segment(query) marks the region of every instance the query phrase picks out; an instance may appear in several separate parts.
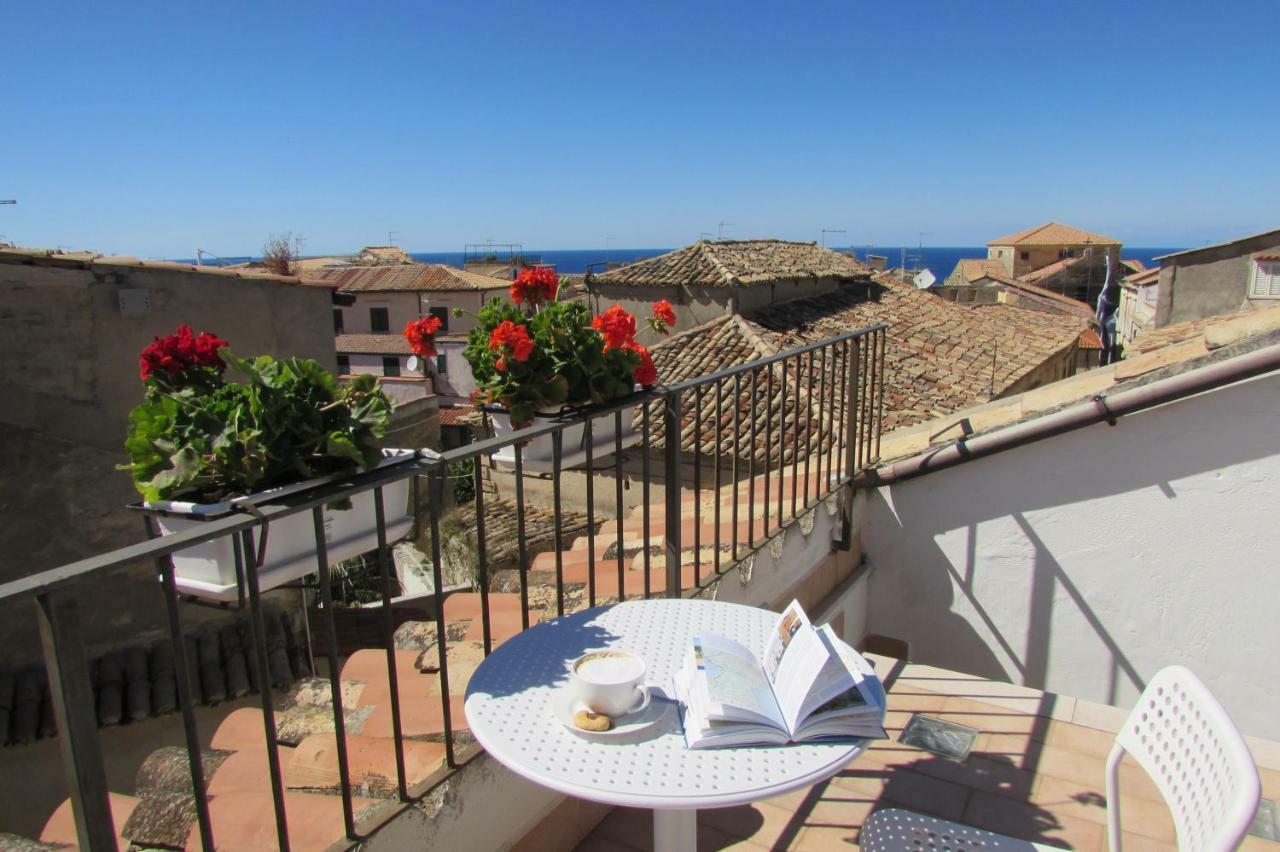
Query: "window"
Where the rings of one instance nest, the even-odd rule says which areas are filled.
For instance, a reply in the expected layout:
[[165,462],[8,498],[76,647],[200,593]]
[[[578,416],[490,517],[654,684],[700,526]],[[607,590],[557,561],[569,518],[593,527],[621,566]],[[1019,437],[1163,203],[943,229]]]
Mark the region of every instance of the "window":
[[401,374],[400,358],[396,357],[389,357],[383,356],[383,375],[387,377],[399,377]]
[[1280,298],[1280,260],[1260,260],[1254,260],[1253,269],[1253,280],[1250,292],[1250,298]]
[[344,324],[343,311],[339,308],[335,308],[333,311],[334,334],[342,334],[344,330]]
[[337,366],[339,375],[350,375],[350,360],[348,355],[344,354],[337,354]]
[[441,321],[440,333],[448,332],[449,328],[449,310],[446,308],[437,308],[429,308],[429,315],[437,318]]
[[436,363],[436,373],[442,375],[448,373],[447,362],[447,355],[443,353],[437,354]]
[[370,327],[372,332],[377,333],[382,333],[389,332],[390,328],[389,321],[389,310],[385,307],[370,308]]
[[1030,251],[1021,251],[1019,256],[1022,261],[1027,261],[1030,257]]

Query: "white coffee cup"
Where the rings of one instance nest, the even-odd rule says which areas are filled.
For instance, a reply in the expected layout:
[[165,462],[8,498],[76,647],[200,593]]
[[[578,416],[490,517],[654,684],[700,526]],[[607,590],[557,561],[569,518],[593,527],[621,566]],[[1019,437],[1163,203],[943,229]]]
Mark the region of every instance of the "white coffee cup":
[[592,651],[576,659],[571,666],[570,689],[575,701],[593,712],[616,718],[643,710],[649,703],[650,693],[643,683],[646,671],[645,661],[636,655],[620,650]]

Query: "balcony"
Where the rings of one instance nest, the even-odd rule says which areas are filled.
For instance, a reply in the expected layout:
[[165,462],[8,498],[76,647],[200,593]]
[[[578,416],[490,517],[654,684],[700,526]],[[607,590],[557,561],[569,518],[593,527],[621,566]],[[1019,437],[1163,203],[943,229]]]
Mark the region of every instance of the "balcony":
[[[879,482],[884,336],[877,328],[846,334],[576,415],[332,484],[251,515],[236,515],[1,586],[0,600],[32,600],[39,614],[49,687],[24,674],[4,723],[18,744],[0,752],[0,831],[88,848],[402,848],[645,849],[648,822],[635,812],[568,800],[521,781],[485,756],[467,732],[461,701],[471,672],[492,649],[540,620],[626,598],[682,595],[777,607],[793,597],[871,654],[890,689],[889,735],[832,780],[800,794],[700,815],[705,848],[838,848],[856,842],[861,822],[874,807],[890,803],[1041,842],[1101,849],[1105,814],[1100,767],[1124,709],[1158,665],[1182,660],[1207,678],[1248,734],[1269,799],[1280,793],[1273,661],[1256,652],[1270,643],[1265,612],[1274,590],[1251,548],[1237,548],[1211,590],[1158,547],[1189,547],[1178,532],[1223,493],[1253,495],[1280,465],[1276,452],[1235,413],[1277,393],[1272,374],[1127,417],[928,478]],[[261,589],[254,555],[273,522],[309,512],[317,525],[324,505],[364,491],[377,495],[405,478],[413,483],[415,529],[404,543],[387,542],[363,562],[372,584],[362,607],[336,603],[337,573],[321,554],[310,579],[285,591]],[[143,655],[86,647],[77,627],[80,583],[139,563],[152,563],[166,593],[169,635]],[[194,604],[178,598],[170,555],[186,546],[229,536],[237,540],[243,596],[214,640],[186,629]],[[1113,499],[1136,523],[1130,537],[1160,556],[1127,582],[1088,536]],[[977,728],[972,754],[955,761],[898,742],[914,712]],[[1171,848],[1171,822],[1131,769],[1124,820],[1131,848]],[[1238,653],[1178,625],[1221,623]],[[1144,455],[1121,465],[1107,455],[1153,448],[1150,435],[1164,435],[1157,466]],[[1204,432],[1186,426],[1212,416],[1223,444],[1206,452]],[[1183,500],[1151,516],[1132,508],[1167,494]],[[634,407],[639,440],[626,447],[620,412]],[[540,438],[551,443],[545,472],[525,462]],[[1087,477],[1067,464],[1090,453],[1099,458]],[[615,451],[601,453],[592,431],[616,436]],[[583,446],[585,465],[568,469],[575,439]],[[1265,585],[1247,601],[1237,593],[1246,581]],[[419,588],[410,583],[412,552],[418,553]],[[1174,590],[1151,607],[1152,587]]]

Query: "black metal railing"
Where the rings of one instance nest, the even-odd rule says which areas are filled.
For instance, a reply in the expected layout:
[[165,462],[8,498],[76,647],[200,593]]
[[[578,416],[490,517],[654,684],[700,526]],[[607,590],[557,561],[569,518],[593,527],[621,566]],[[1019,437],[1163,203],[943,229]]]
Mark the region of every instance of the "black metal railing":
[[[36,604],[62,754],[81,849],[114,849],[116,842],[89,670],[74,597],[80,581],[152,559],[163,591],[198,834],[203,849],[213,850],[218,829],[211,814],[189,668],[173,554],[200,543],[231,536],[244,607],[248,608],[279,848],[290,848],[285,794],[260,580],[274,523],[309,511],[315,531],[315,597],[326,626],[323,645],[312,652],[326,662],[345,836],[334,841],[355,843],[433,788],[478,751],[450,710],[450,663],[441,531],[450,466],[473,460],[474,500],[453,510],[472,517],[483,654],[508,637],[493,631],[486,507],[490,487],[502,482],[514,490],[520,630],[529,627],[535,615],[563,615],[568,607],[633,597],[700,595],[733,567],[836,492],[853,488],[853,476],[878,459],[883,392],[885,328],[878,326],[832,337],[691,380],[659,387],[593,410],[570,413],[502,437],[485,439],[442,454],[422,453],[410,460],[160,537],[148,518],[148,541],[1,585],[0,601],[29,598]],[[376,554],[395,762],[394,805],[364,819],[356,813],[324,513],[326,505],[373,491]],[[411,478],[415,517],[428,524],[438,688],[444,761],[430,774],[410,777],[407,770],[402,688],[396,666],[394,591],[384,500],[386,486]],[[538,480],[550,480],[554,600],[542,613],[531,610],[531,551],[527,531],[533,448],[545,438],[550,441],[550,458],[539,462]],[[586,576],[566,580],[565,471],[585,464]],[[639,501],[628,508],[623,491],[639,479]],[[612,476],[612,488],[597,500],[595,478]],[[566,589],[585,587],[585,599],[570,602]],[[597,430],[610,428],[613,440],[596,443]],[[616,589],[598,588],[616,570]],[[596,468],[597,457],[613,456],[610,466]],[[656,487],[664,489],[661,504],[651,502]]]

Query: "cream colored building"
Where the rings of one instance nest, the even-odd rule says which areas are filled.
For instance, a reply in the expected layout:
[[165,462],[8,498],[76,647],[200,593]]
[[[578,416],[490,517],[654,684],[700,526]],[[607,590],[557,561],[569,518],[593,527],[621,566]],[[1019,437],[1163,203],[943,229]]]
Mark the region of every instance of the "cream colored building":
[[[352,303],[333,308],[333,328],[340,373],[369,372],[389,379],[388,384],[402,385],[415,379],[421,380],[421,392],[428,395],[433,389],[443,402],[467,402],[475,388],[469,368],[462,356],[468,332],[474,327],[476,315],[485,301],[494,298],[509,300],[509,281],[439,264],[410,263],[364,267],[358,266],[323,268],[305,273],[309,282],[337,287],[338,293]],[[410,351],[402,336],[405,325],[415,319],[435,316],[443,323],[436,341],[439,354],[433,363],[410,367]],[[399,393],[413,395],[411,391],[401,388]]]
[[988,260],[998,260],[1011,277],[1020,277],[1066,259],[1110,254],[1118,264],[1122,244],[1118,240],[1055,222],[1050,222],[1027,230],[993,240],[988,243]]
[[1116,330],[1117,342],[1122,346],[1128,347],[1141,331],[1154,325],[1158,300],[1160,271],[1159,267],[1143,271],[1125,278],[1121,286],[1120,298],[1116,316]]

